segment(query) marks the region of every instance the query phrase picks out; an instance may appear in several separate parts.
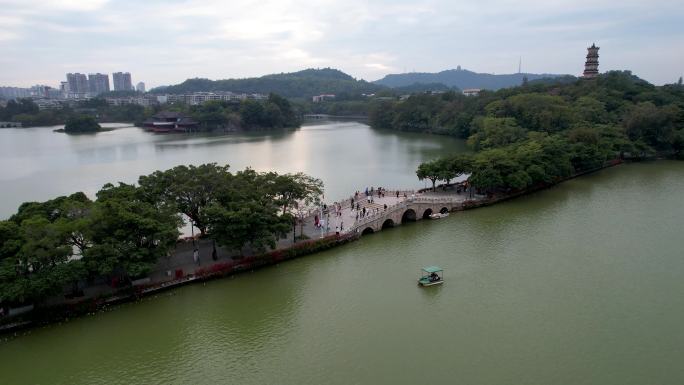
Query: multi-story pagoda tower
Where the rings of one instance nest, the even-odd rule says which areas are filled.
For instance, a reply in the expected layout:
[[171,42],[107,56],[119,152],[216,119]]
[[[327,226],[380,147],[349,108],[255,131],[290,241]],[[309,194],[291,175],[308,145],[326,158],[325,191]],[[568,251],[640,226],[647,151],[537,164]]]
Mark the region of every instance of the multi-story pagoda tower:
[[588,53],[586,57],[585,68],[583,75],[583,78],[594,78],[598,76],[598,70],[599,62],[598,60],[599,56],[598,52],[600,48],[595,46],[593,43],[592,46],[588,48]]

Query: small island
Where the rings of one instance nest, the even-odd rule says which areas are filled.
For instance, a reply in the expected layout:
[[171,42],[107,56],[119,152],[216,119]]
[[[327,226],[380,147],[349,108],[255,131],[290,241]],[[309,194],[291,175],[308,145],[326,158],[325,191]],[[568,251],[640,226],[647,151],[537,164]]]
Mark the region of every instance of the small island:
[[59,132],[72,133],[92,133],[101,131],[102,127],[98,124],[94,117],[87,115],[82,115],[78,116],[74,116],[67,119],[65,126],[63,130],[58,130]]

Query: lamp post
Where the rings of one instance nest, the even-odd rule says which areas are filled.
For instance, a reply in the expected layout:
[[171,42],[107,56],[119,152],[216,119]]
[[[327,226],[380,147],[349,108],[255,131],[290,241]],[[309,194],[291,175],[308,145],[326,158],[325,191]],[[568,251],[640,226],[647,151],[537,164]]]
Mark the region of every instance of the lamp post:
[[324,231],[323,227],[324,227],[322,222],[324,221],[323,218],[323,213],[322,204],[319,204],[319,226],[321,235],[320,236],[322,239],[324,236]]
[[194,229],[194,222],[191,218],[190,222],[191,226],[191,235],[192,239],[193,249],[195,248],[195,244]]

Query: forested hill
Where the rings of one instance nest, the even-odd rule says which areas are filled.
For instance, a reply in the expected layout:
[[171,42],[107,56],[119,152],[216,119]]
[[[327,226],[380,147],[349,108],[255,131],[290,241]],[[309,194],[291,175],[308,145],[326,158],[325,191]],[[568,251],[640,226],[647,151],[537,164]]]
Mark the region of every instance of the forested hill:
[[553,78],[565,75],[520,73],[512,74],[503,74],[499,75],[483,73],[478,73],[467,70],[455,69],[442,71],[437,73],[415,73],[393,74],[387,75],[383,78],[374,82],[376,84],[382,85],[393,88],[409,86],[418,83],[440,83],[450,87],[455,87],[460,89],[477,88],[495,90],[521,85],[525,76],[529,81],[545,78]]
[[150,92],[177,94],[190,92],[211,91],[229,91],[241,93],[260,93],[264,94],[275,93],[290,98],[309,98],[314,95],[325,94],[348,94],[355,95],[365,93],[375,93],[387,87],[362,80],[358,80],[336,69],[325,68],[323,69],[307,69],[299,72],[275,74],[254,78],[214,80],[196,78],[187,80],[177,85],[157,88]]
[[371,125],[378,128],[450,134],[466,138],[474,153],[457,154],[421,164],[416,172],[419,179],[429,179],[434,184],[439,180],[449,181],[460,175],[468,174],[468,182],[483,192],[508,194],[526,189],[551,185],[578,174],[619,162],[623,159],[635,160],[665,157],[684,159],[684,85],[681,79],[677,84],[655,86],[635,76],[630,71],[610,71],[592,79],[583,79],[570,82],[565,79],[531,82],[523,86],[481,93],[477,96],[469,97],[452,92],[435,95],[414,95],[402,101],[387,101],[372,107],[369,113]]

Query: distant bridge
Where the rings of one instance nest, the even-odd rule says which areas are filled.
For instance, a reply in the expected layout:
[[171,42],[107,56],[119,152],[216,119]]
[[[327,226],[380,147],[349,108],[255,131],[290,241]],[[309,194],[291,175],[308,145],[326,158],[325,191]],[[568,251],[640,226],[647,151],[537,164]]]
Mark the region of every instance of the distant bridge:
[[317,114],[304,114],[303,117],[304,119],[315,120],[332,120],[339,119],[360,120],[364,120],[368,119],[368,116],[360,115],[339,115]]
[[0,122],[0,128],[20,128],[22,127],[22,123],[20,122]]

